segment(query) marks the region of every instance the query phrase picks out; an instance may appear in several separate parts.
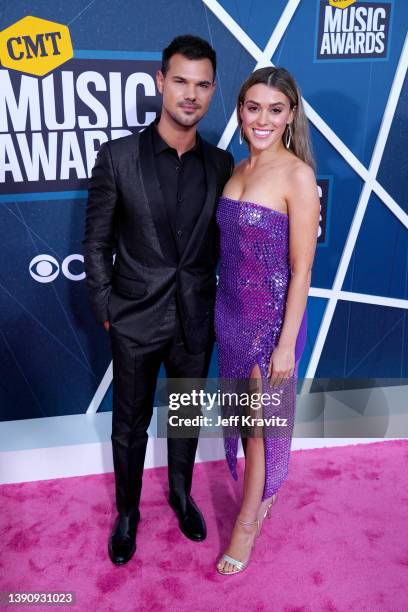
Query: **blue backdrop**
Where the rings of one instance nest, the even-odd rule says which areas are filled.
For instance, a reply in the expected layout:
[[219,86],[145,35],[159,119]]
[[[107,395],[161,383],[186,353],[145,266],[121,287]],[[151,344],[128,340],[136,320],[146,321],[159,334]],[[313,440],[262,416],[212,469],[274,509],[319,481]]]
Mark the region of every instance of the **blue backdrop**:
[[[269,60],[292,71],[307,102],[321,191],[322,221],[308,305],[309,323],[307,346],[301,362],[301,373],[326,377],[408,377],[407,309],[408,305],[408,212],[406,172],[408,96],[405,41],[408,6],[405,0],[382,2],[356,0],[346,9],[334,9],[327,0],[219,1],[184,0],[137,2],[113,0],[40,1],[30,4],[30,15],[69,26],[75,56],[41,78],[4,66],[3,47],[0,70],[0,230],[2,243],[0,333],[1,384],[0,389],[1,421],[86,412],[110,364],[108,336],[94,323],[87,301],[82,259],[82,249],[87,177],[100,142],[139,129],[151,121],[161,104],[153,80],[162,49],[177,34],[194,33],[210,40],[218,55],[217,89],[210,111],[199,128],[203,136],[217,145],[234,111],[238,87],[254,68],[274,31],[278,43]],[[8,1],[1,6],[0,29],[5,30],[28,14],[22,4]],[[235,129],[232,139],[225,133],[223,142],[238,161],[248,154]],[[367,176],[383,118],[389,125],[378,142],[379,173]],[[110,389],[98,395],[98,410],[111,410]],[[361,225],[352,227],[354,217],[362,212]],[[379,35],[377,50],[368,34]],[[216,374],[215,356],[210,371]]]

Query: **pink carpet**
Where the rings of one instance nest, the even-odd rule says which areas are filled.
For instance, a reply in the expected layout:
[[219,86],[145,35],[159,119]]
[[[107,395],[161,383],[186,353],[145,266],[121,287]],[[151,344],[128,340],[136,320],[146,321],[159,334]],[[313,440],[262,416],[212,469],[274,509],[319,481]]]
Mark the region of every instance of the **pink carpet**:
[[[233,577],[218,576],[214,568],[215,560],[226,544],[237,509],[241,479],[237,485],[230,478],[223,461],[196,466],[193,494],[207,519],[208,537],[204,543],[192,543],[179,533],[175,517],[166,502],[166,470],[162,468],[145,471],[137,554],[127,566],[113,567],[107,556],[107,539],[114,516],[112,474],[0,486],[2,522],[0,536],[2,544],[0,591],[75,591],[77,600],[75,609],[103,611],[203,611],[233,610],[303,612],[383,611],[406,612],[408,608],[408,440],[316,450],[297,451],[292,454],[289,477],[282,489],[271,520],[266,522],[254,550],[251,565],[244,573]],[[55,609],[49,605],[30,609]]]

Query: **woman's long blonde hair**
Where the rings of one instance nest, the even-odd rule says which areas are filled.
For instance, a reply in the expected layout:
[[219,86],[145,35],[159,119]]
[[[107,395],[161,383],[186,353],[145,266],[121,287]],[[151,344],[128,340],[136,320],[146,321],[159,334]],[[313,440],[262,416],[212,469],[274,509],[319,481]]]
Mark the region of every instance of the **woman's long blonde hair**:
[[[291,130],[292,134],[289,148],[295,155],[315,170],[315,163],[311,145],[308,121],[304,108],[300,91],[295,81],[289,72],[285,68],[277,67],[265,67],[254,71],[246,80],[241,87],[238,95],[237,106],[237,116],[239,129],[242,130],[242,121],[240,117],[240,110],[244,102],[247,91],[253,86],[257,84],[264,84],[270,87],[274,87],[289,98],[291,109],[294,109],[294,116],[291,125]],[[282,137],[284,144],[287,136],[288,125]]]

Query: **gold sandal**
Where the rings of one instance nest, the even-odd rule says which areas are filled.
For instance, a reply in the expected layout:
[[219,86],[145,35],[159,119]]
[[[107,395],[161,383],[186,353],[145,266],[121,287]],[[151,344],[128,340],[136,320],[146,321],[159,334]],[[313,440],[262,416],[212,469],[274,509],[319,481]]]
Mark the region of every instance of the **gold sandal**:
[[[252,545],[250,553],[246,561],[240,561],[231,557],[227,554],[223,554],[219,560],[216,567],[218,572],[223,575],[228,575],[237,574],[241,572],[246,569],[249,563],[252,549],[253,545]],[[260,527],[260,522],[259,518],[254,521],[249,522],[245,522],[237,518],[237,522],[245,526],[253,525],[257,524],[257,530],[254,538],[254,542],[259,533]],[[231,564],[238,569],[231,571],[225,571],[221,570],[218,566],[218,564],[224,561]]]
[[[246,561],[241,561],[237,560],[226,554],[223,554],[219,560],[216,567],[218,572],[223,575],[228,575],[237,574],[241,572],[248,567],[250,559],[253,546],[252,545],[250,553]],[[255,535],[254,540],[259,536],[262,524],[265,518],[271,518],[271,507],[275,504],[277,496],[277,492],[269,499],[271,500],[267,507],[262,519],[259,518],[254,521],[249,522],[245,522],[237,518],[237,522],[241,524],[246,526],[253,525],[257,524],[257,530]],[[231,571],[224,571],[219,569],[218,564],[225,561],[233,566],[238,569]]]
[[261,526],[263,521],[266,518],[270,519],[271,517],[271,509],[276,502],[277,497],[277,493],[276,493],[272,495],[270,499],[270,502],[267,507],[263,517],[262,516]]

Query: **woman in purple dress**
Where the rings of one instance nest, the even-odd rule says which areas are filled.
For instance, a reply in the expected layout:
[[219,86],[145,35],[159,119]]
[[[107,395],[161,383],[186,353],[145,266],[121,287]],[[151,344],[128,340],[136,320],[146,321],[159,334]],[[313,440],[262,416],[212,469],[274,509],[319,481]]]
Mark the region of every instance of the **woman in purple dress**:
[[[249,157],[238,164],[220,199],[217,216],[221,239],[220,275],[216,307],[216,331],[219,350],[219,369],[221,378],[231,391],[231,380],[242,391],[242,381],[248,381],[249,397],[259,400],[261,392],[265,395],[259,412],[259,402],[246,410],[245,416],[256,417],[256,421],[243,441],[245,450],[245,471],[242,503],[232,533],[229,546],[216,565],[221,574],[234,574],[246,568],[256,536],[287,474],[295,409],[297,366],[304,346],[306,333],[306,304],[316,243],[319,218],[319,201],[308,131],[308,125],[299,90],[291,75],[283,68],[266,67],[256,70],[243,84],[238,96],[237,113],[241,139],[245,140],[249,148]],[[236,460],[239,432],[231,426],[227,428],[224,441],[227,461],[232,474],[237,479]]]

